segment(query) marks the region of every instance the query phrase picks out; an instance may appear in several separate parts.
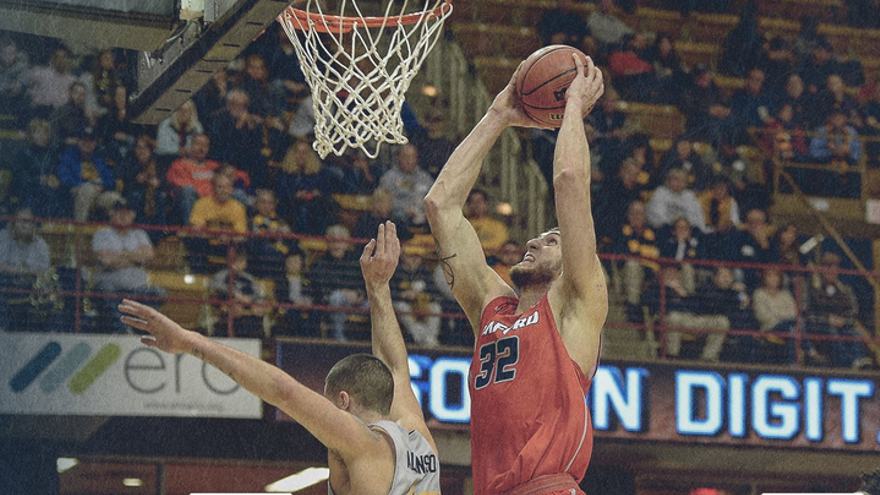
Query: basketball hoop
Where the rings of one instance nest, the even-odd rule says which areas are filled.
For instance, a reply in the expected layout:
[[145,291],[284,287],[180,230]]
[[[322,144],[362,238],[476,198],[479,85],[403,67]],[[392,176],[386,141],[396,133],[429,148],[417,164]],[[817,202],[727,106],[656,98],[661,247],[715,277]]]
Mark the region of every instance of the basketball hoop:
[[[439,38],[444,21],[452,12],[451,0],[413,0],[425,2],[422,11],[406,13],[408,0],[397,1],[389,0],[383,16],[366,16],[354,0],[339,0],[338,16],[326,14],[322,7],[323,0],[306,0],[304,9],[288,7],[278,18],[296,51],[304,74],[312,92],[312,102],[316,123],[314,148],[323,159],[331,152],[341,156],[347,148],[361,148],[369,158],[375,158],[382,143],[405,144],[401,111],[406,91],[425,58]],[[356,15],[345,16],[347,10]]]

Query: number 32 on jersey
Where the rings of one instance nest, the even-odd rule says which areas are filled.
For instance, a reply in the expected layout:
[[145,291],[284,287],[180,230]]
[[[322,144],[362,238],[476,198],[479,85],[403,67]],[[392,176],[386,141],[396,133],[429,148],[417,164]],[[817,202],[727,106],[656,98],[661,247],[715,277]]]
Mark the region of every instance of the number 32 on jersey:
[[481,363],[480,372],[474,379],[474,389],[481,389],[492,383],[499,383],[513,380],[516,375],[515,366],[519,360],[519,336],[512,336],[482,345],[479,350],[479,358]]

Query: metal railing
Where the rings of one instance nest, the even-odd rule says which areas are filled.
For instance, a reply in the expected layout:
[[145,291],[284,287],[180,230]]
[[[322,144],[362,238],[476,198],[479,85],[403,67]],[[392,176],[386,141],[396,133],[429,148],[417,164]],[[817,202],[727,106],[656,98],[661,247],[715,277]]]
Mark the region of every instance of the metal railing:
[[[307,304],[276,298],[274,290],[284,277],[283,256],[278,259],[275,271],[253,279],[265,295],[245,302],[235,300],[238,272],[226,271],[222,290],[211,290],[209,279],[232,266],[240,247],[259,240],[298,243],[311,267],[325,251],[327,238],[300,235],[238,234],[221,247],[226,256],[218,263],[207,267],[191,266],[185,245],[188,238],[228,235],[232,233],[177,227],[137,226],[151,232],[170,236],[159,241],[162,257],[146,267],[150,274],[152,284],[163,288],[167,296],[101,290],[94,283],[94,276],[100,268],[89,239],[97,229],[108,228],[108,224],[87,224],[54,220],[38,228],[38,234],[48,240],[53,253],[53,267],[47,273],[34,276],[29,285],[4,283],[0,290],[0,297],[4,302],[6,331],[118,332],[110,303],[129,297],[161,305],[163,311],[189,328],[197,328],[209,335],[268,338],[302,336],[330,339],[338,338],[331,327],[333,315],[345,315],[345,336],[349,339],[369,339],[368,309],[364,304],[336,305],[318,297]],[[791,350],[790,364],[816,364],[811,352],[833,345],[865,345],[880,360],[880,340],[859,323],[854,321],[850,333],[837,335],[819,331],[810,319],[815,315],[804,304],[803,292],[814,279],[831,272],[847,277],[876,281],[880,273],[863,270],[830,269],[826,267],[732,263],[726,261],[649,259],[602,253],[601,257],[615,280],[617,268],[628,262],[680,266],[689,265],[705,273],[721,267],[753,272],[772,268],[780,271],[790,280],[801,281],[788,284],[797,305],[796,316],[789,332],[771,332],[733,326],[724,329],[675,325],[670,319],[669,294],[662,277],[655,277],[657,300],[643,297],[640,318],[628,321],[611,320],[605,325],[610,339],[628,333],[656,346],[656,358],[669,358],[670,334],[679,334],[688,346],[694,341],[701,342],[714,334],[723,334],[726,348],[739,346],[743,350],[772,341]],[[455,302],[441,291],[427,291],[434,305],[414,303],[398,311],[401,316],[411,316],[422,321],[432,317],[441,320],[439,344],[469,346],[474,342],[467,321]],[[414,251],[430,267],[437,265],[430,245]],[[257,327],[243,332],[240,315],[256,317]],[[734,354],[722,353],[721,360],[749,360]],[[296,313],[301,320],[284,322],[285,314]],[[8,327],[10,321],[28,321],[25,327]],[[348,239],[356,252],[364,239]],[[712,307],[696,309],[698,314],[712,314]],[[619,284],[615,281],[610,284],[612,292]],[[307,326],[313,333],[301,333]]]

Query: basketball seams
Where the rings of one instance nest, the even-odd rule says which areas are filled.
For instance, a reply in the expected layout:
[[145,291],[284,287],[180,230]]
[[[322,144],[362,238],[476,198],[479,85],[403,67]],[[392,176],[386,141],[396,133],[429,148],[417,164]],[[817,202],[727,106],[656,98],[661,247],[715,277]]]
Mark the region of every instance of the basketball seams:
[[523,112],[534,121],[543,125],[554,128],[560,127],[566,103],[563,94],[576,76],[577,68],[572,64],[571,55],[578,54],[584,62],[588,57],[577,48],[566,45],[552,45],[536,51],[527,58],[516,80],[514,87],[519,105]]
[[[560,50],[570,49],[572,47],[564,46],[556,46],[539,55],[526,69],[524,73],[519,76],[518,82],[521,83],[527,80],[530,72],[543,59],[553,53]],[[550,81],[547,81],[533,89],[527,93],[524,93],[522,87],[518,87],[518,91],[522,97],[530,95]]]

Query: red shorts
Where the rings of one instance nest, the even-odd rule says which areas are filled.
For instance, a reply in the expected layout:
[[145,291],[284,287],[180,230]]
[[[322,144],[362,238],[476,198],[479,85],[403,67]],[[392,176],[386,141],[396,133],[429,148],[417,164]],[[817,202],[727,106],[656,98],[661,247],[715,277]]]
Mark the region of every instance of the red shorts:
[[536,478],[505,492],[499,495],[585,495],[576,482],[569,474],[558,474],[554,475],[547,475]]

